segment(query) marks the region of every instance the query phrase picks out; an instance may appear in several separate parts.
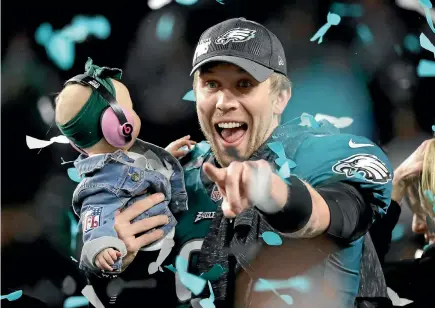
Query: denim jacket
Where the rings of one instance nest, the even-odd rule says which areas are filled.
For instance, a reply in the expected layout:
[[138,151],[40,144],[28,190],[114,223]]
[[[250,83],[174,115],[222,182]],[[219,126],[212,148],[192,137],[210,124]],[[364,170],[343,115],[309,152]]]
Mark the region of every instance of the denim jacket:
[[89,157],[82,155],[74,162],[80,176],[85,176],[74,192],[73,199],[73,207],[75,212],[80,218],[79,224],[83,231],[83,239],[84,243],[80,260],[80,268],[95,272],[99,271],[94,262],[96,255],[106,248],[114,248],[123,254],[113,266],[115,272],[120,272],[122,265],[122,259],[127,253],[125,245],[118,237],[114,227],[114,216],[116,211],[128,207],[136,201],[156,192],[162,192],[165,196],[165,200],[144,212],[132,221],[136,221],[146,217],[151,217],[157,215],[167,215],[170,222],[161,228],[167,235],[177,223],[172,213],[177,213],[187,210],[187,194],[185,190],[183,171],[177,160],[165,150],[153,145],[138,140],[138,144],[145,145],[150,149],[145,155],[136,161],[120,150],[113,153],[103,154]]

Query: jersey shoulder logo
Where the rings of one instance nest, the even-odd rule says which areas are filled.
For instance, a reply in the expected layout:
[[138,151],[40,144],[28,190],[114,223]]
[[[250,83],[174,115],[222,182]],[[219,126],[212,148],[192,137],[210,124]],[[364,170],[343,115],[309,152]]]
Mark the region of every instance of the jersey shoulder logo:
[[216,44],[220,44],[225,45],[230,42],[233,42],[238,43],[247,41],[255,37],[256,30],[254,30],[246,28],[233,28],[226,32],[222,35],[218,37],[215,41]]
[[217,202],[223,198],[221,197],[223,197],[216,184],[213,187],[211,194],[211,196],[210,196],[212,200],[212,201]]
[[366,180],[373,183],[380,184],[385,184],[392,180],[392,176],[385,164],[374,155],[368,154],[357,154],[351,156],[336,163],[332,168],[333,172],[339,174],[345,174],[347,178],[352,178],[359,175]]
[[196,217],[194,223],[196,223],[202,220],[207,219],[213,219],[215,216],[215,212],[197,212]]

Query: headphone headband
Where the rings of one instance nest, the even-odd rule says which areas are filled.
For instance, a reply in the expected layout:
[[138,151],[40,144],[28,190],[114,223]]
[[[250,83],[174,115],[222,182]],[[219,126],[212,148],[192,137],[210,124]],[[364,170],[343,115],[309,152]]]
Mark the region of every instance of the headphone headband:
[[[116,99],[106,88],[106,87],[99,82],[94,78],[86,74],[80,74],[73,77],[65,82],[64,87],[70,83],[78,83],[83,85],[88,86],[99,93],[106,101],[109,105],[120,122],[121,126],[125,125],[128,121],[125,115]],[[131,132],[125,136],[127,142],[131,142]]]

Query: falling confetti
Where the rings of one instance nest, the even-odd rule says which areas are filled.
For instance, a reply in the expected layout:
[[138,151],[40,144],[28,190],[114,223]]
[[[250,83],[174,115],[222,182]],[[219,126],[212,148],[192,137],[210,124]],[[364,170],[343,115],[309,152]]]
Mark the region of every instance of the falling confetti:
[[432,31],[435,33],[435,28],[431,17],[431,13],[432,5],[430,0],[419,0],[421,6],[423,6],[428,24]]
[[287,289],[291,288],[301,293],[308,293],[311,288],[311,283],[306,277],[302,276],[297,276],[286,280],[281,280],[269,279],[267,284],[261,281],[257,281],[254,287],[254,291],[268,291],[271,285],[275,290],[281,289]]
[[214,264],[212,268],[205,273],[203,273],[199,276],[202,278],[208,281],[214,281],[218,279],[225,271],[225,269],[219,264]]
[[364,24],[358,24],[356,29],[357,31],[357,33],[361,40],[364,44],[369,45],[372,43],[373,43],[373,36],[368,26]]
[[420,43],[421,47],[422,47],[427,50],[434,53],[434,58],[435,56],[435,47],[425,35],[426,34],[421,33],[420,38]]
[[198,296],[203,290],[207,282],[207,281],[202,278],[199,277],[194,275],[187,272],[188,264],[186,260],[182,257],[177,255],[176,260],[176,267],[179,278],[182,284],[193,293]]
[[78,173],[76,168],[68,168],[67,171],[67,173],[70,179],[75,182],[80,183],[84,178],[85,177],[80,177]]
[[336,127],[340,129],[348,127],[352,124],[354,120],[352,118],[348,117],[336,117],[329,115],[317,113],[314,118],[314,120],[318,122],[322,120],[325,120],[329,122],[335,126]]
[[170,3],[171,3],[172,0],[148,0],[148,4],[149,8],[153,10],[157,10]]
[[79,262],[73,257],[71,255],[70,257],[72,260],[73,261],[77,263]]
[[6,295],[1,295],[1,300],[6,299],[9,301],[15,301],[19,299],[23,294],[22,290],[18,290]]
[[301,123],[298,125],[302,126],[306,126],[314,128],[318,128],[320,127],[318,123],[315,118],[311,115],[307,113],[303,113],[300,117]]
[[49,141],[37,139],[33,137],[29,136],[26,135],[26,143],[29,149],[37,149],[44,148],[54,143],[69,144],[70,142],[66,137],[62,135],[53,137]]
[[214,304],[215,297],[210,281],[208,281],[208,283],[210,294],[210,296],[211,297],[200,300],[199,304],[203,307],[201,308],[216,308]]
[[400,45],[396,44],[394,45],[394,49],[397,54],[397,55],[401,56],[402,54],[402,49]]
[[262,237],[265,243],[271,246],[278,246],[282,245],[282,241],[281,237],[277,234],[273,232],[269,231],[266,231],[265,233],[264,231],[260,237]]
[[266,292],[267,291],[271,291],[275,293],[278,296],[285,302],[289,305],[291,305],[293,304],[293,300],[291,296],[287,295],[282,295],[276,291],[272,285],[266,280],[261,278],[257,279],[264,285],[267,286]]
[[431,61],[423,59],[421,59],[418,65],[417,70],[417,75],[420,77],[435,77],[435,61]]
[[226,4],[222,1],[224,0],[216,0],[219,4],[223,5]]
[[329,29],[331,26],[335,25],[335,26],[339,24],[341,20],[341,18],[339,15],[329,12],[327,16],[327,23],[320,28],[316,33],[310,40],[310,41],[314,41],[318,40],[318,44],[322,43],[323,41],[323,37]]
[[432,130],[435,134],[435,125],[432,125]]
[[187,92],[182,99],[186,101],[190,101],[194,102],[196,101],[194,92],[195,91],[191,90]]
[[345,16],[350,17],[361,17],[363,14],[363,8],[358,4],[351,4],[339,3],[337,2],[332,4],[331,9],[332,12],[337,14],[343,17]]
[[39,44],[45,47],[48,56],[61,70],[68,70],[72,68],[75,58],[75,47],[76,43],[81,43],[85,41],[88,36],[92,35],[99,39],[106,39],[110,36],[111,28],[109,21],[103,16],[99,15],[92,17],[80,15],[74,17],[71,24],[67,25],[62,30],[53,30],[52,26],[48,23],[44,23],[39,26],[35,32],[35,41]]
[[165,238],[162,243],[162,246],[159,252],[159,254],[156,261],[149,264],[148,271],[149,274],[153,274],[157,272],[157,270],[163,271],[161,267],[161,265],[170,253],[172,249],[175,244],[174,240],[169,238]]
[[404,39],[404,45],[407,50],[411,52],[416,54],[420,52],[420,47],[418,38],[414,35],[412,34],[408,34]]
[[78,231],[78,225],[74,217],[74,214],[71,212],[73,211],[68,211],[68,213],[67,213],[70,223],[70,235],[71,233],[70,248],[73,253],[76,249],[76,242]]
[[72,296],[65,299],[63,306],[63,308],[75,308],[84,307],[89,305],[89,302],[85,296]]
[[392,233],[392,241],[397,241],[401,239],[404,235],[405,230],[403,225],[399,224],[397,224],[393,230]]
[[189,6],[194,4],[198,2],[198,0],[176,0],[174,1],[182,5]]
[[172,35],[173,29],[175,23],[175,19],[172,13],[166,13],[160,17],[157,23],[156,30],[156,35],[159,40],[164,41],[168,41]]

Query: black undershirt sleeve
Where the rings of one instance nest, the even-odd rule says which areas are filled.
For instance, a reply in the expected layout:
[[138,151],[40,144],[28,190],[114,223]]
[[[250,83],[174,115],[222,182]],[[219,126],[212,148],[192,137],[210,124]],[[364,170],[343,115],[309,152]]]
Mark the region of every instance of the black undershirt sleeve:
[[[350,184],[342,182],[339,182],[315,188],[316,190],[325,200],[330,210],[330,225],[325,232],[333,237],[345,242],[351,242],[359,238],[365,234],[371,226],[373,215],[373,211],[371,205],[364,198],[357,188]],[[287,203],[282,210],[274,214],[270,214],[262,213],[271,226],[283,233],[292,233],[297,231],[307,224],[310,218],[312,211],[312,202],[310,193],[303,182],[296,177],[292,176],[291,181],[292,185],[289,188]]]

